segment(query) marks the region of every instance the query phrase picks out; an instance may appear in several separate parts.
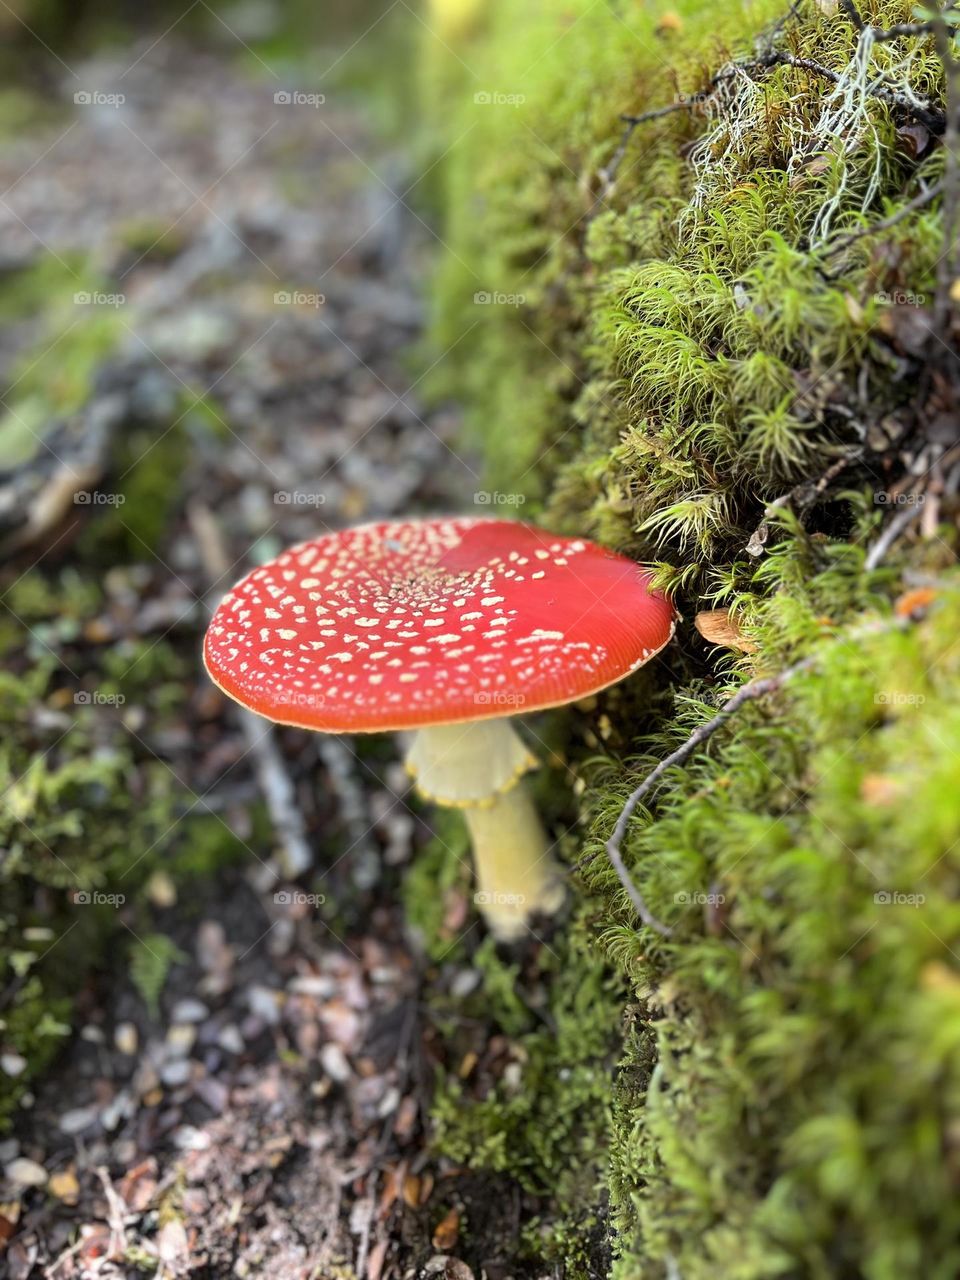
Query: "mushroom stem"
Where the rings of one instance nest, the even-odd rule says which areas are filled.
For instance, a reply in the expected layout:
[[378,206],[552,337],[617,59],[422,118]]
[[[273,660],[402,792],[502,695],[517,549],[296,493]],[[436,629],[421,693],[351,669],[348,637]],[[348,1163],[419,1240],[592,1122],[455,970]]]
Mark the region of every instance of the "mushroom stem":
[[442,806],[462,808],[473,843],[477,878],[475,901],[496,937],[507,940],[522,936],[528,919],[534,912],[553,913],[562,904],[564,893],[558,868],[549,854],[547,839],[534,807],[519,779],[536,763],[506,718],[429,727],[419,730],[407,756],[407,766],[423,795]]
[[494,936],[503,940],[513,940],[524,934],[529,916],[536,912],[551,914],[561,906],[564,894],[558,868],[548,851],[546,835],[526,788],[521,783],[496,798],[490,806],[465,808],[464,815],[472,840],[475,861],[477,889],[474,898]]

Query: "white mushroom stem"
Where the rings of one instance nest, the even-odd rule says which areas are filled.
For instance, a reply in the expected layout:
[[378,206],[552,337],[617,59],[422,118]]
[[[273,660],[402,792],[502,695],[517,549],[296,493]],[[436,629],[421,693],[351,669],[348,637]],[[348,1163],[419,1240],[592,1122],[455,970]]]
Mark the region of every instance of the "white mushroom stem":
[[531,914],[556,912],[563,900],[563,886],[556,863],[549,854],[547,839],[534,807],[519,778],[536,763],[506,719],[498,719],[419,729],[407,757],[407,766],[424,796],[443,806],[462,808],[472,838],[477,882],[475,900],[494,935],[507,941],[524,935]]

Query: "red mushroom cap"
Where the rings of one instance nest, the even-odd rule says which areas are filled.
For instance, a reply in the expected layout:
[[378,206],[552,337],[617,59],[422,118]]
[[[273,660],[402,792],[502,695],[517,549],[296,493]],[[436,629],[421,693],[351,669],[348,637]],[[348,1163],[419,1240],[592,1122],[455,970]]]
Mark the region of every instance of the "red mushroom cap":
[[229,696],[272,721],[332,732],[381,731],[478,720],[568,703],[610,685],[645,663],[667,644],[674,630],[674,609],[664,596],[649,589],[649,576],[632,561],[581,539],[562,538],[522,523],[492,519],[450,518],[370,524],[322,536],[291,548],[238,583],[218,607],[205,637],[204,658],[211,677]]

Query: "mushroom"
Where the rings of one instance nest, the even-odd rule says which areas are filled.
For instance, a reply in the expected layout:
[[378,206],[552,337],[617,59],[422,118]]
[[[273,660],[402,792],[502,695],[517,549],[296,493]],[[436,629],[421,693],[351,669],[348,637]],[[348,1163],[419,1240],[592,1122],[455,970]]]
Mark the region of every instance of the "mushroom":
[[204,660],[211,678],[227,695],[271,721],[323,732],[415,731],[406,762],[422,794],[439,805],[463,809],[473,843],[477,883],[476,901],[497,938],[520,937],[532,912],[555,912],[563,898],[562,884],[539,818],[519,778],[537,763],[510,723],[509,716],[577,701],[614,683],[647,662],[670,641],[675,610],[636,563],[581,539],[559,537],[525,523],[487,518],[448,518],[367,524],[303,542],[247,574],[218,606],[205,637]]

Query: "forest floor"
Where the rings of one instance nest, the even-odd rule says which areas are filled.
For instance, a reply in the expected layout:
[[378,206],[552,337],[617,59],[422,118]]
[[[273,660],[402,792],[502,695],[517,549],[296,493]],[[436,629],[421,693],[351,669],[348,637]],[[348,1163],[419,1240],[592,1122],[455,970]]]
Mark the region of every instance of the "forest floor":
[[[411,180],[400,157],[384,152],[352,105],[274,102],[283,85],[264,66],[184,47],[174,35],[77,68],[67,87],[104,85],[123,92],[123,107],[95,102],[20,134],[0,159],[5,270],[48,255],[69,270],[80,253],[118,295],[77,302],[73,328],[107,314],[118,330],[81,421],[97,419],[98,397],[122,401],[104,465],[108,474],[145,467],[180,415],[190,436],[162,478],[175,492],[153,543],[124,506],[74,510],[64,528],[17,552],[14,574],[75,563],[78,530],[111,518],[143,549],[137,560],[107,571],[107,611],[85,621],[81,637],[32,636],[92,691],[102,679],[104,654],[131,639],[169,644],[192,664],[193,679],[174,707],[157,708],[141,695],[102,708],[101,741],[131,740],[143,765],[162,762],[182,794],[179,811],[209,813],[245,851],[230,864],[184,885],[158,872],[148,885],[155,931],[139,940],[142,954],[160,934],[175,945],[161,958],[155,1001],[124,963],[102,968],[77,1001],[73,1035],[0,1146],[4,1272],[14,1280],[92,1276],[352,1276],[518,1274],[510,1259],[523,1209],[522,1194],[430,1157],[423,1137],[432,1070],[446,1051],[421,1005],[425,980],[469,992],[481,979],[468,961],[431,970],[410,939],[396,889],[404,865],[429,833],[404,803],[408,786],[393,743],[367,748],[282,730],[276,738],[314,863],[286,869],[274,834],[251,816],[262,803],[262,757],[234,708],[207,682],[198,656],[207,602],[257,557],[330,526],[397,513],[458,507],[478,485],[471,464],[452,450],[455,413],[423,408],[411,362],[432,235],[402,196]],[[5,328],[0,353],[4,381],[40,333],[24,324]],[[503,1051],[489,1028],[475,1027],[467,1072]],[[454,895],[444,902],[452,934],[469,927],[468,904]],[[73,710],[43,711],[50,750]],[[183,838],[176,826],[160,836],[161,852]],[[470,1257],[457,1248],[469,1219]],[[131,418],[149,430],[121,436]],[[220,538],[231,569],[216,564]],[[214,429],[192,432],[198,414]]]

